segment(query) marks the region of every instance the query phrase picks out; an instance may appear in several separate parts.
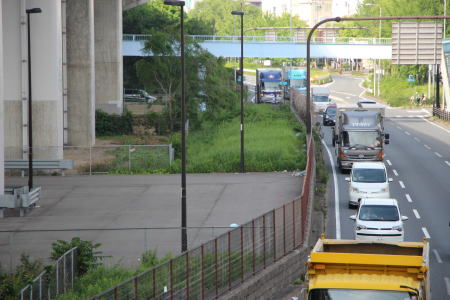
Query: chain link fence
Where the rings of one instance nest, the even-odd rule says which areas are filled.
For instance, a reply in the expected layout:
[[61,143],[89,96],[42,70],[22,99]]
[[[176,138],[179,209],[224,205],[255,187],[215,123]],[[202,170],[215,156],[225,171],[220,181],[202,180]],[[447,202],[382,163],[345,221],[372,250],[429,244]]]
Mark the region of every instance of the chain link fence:
[[[74,175],[120,173],[145,173],[170,168],[174,159],[174,150],[171,144],[164,144],[160,145],[116,145],[94,146],[74,146],[54,147],[33,147],[34,159],[56,159],[59,157],[66,160],[74,160],[74,170],[64,170],[64,174],[69,174]],[[5,147],[5,160],[21,159],[29,150],[15,147]],[[52,156],[51,153],[62,153],[58,156]]]
[[158,266],[131,278],[92,298],[94,300],[147,299],[214,299],[242,283],[247,279],[280,259],[298,247],[302,245],[307,227],[307,216],[311,194],[312,175],[315,166],[314,161],[314,146],[313,139],[309,137],[308,148],[307,173],[303,183],[303,189],[301,197],[248,222],[213,239]]
[[44,271],[34,279],[32,283],[23,288],[20,293],[20,300],[42,300],[53,299],[62,294],[66,293],[68,290],[73,289],[74,281],[76,277],[77,263],[77,248],[74,247],[62,255],[55,263],[54,268],[51,272]]

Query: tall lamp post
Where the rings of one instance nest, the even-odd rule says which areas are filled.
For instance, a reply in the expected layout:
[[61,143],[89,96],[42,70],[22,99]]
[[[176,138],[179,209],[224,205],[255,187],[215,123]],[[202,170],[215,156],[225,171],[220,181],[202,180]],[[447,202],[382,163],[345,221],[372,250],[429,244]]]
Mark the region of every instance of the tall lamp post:
[[184,60],[185,56],[184,49],[184,9],[185,1],[171,0],[164,0],[164,4],[169,5],[176,6],[180,6],[180,52],[181,74],[181,186],[182,190],[181,203],[181,252],[187,251],[187,224],[186,209],[187,211],[186,202],[186,131],[186,118],[185,95],[185,64]]
[[240,118],[240,139],[241,137],[240,146],[240,171],[241,173],[245,173],[244,150],[244,105],[243,98],[244,94],[243,73],[243,20],[244,12],[240,11],[232,11],[231,14],[234,15],[239,15],[241,20],[241,45],[240,68],[240,103],[241,107]]
[[30,14],[40,13],[42,12],[41,8],[34,8],[30,9],[26,9],[27,19],[27,31],[28,53],[28,149],[28,183],[29,191],[31,191],[33,187],[33,151],[32,128],[32,84],[31,61],[31,52],[30,29]]

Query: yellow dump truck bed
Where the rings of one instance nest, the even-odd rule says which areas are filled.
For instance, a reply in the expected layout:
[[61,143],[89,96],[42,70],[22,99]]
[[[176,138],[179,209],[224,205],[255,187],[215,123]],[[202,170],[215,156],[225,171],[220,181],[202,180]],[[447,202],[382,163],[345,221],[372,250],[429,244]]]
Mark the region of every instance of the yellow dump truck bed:
[[343,240],[325,239],[321,238],[316,244],[310,255],[308,262],[308,268],[309,290],[316,289],[360,289],[402,291],[409,290],[399,286],[406,286],[418,290],[425,300],[428,293],[428,242],[392,242]]

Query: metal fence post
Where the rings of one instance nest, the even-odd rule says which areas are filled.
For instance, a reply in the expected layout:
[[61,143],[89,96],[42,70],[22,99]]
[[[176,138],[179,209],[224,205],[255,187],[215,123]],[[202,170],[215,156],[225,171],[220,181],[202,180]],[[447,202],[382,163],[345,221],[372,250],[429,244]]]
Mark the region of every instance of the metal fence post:
[[240,260],[241,268],[241,282],[245,281],[244,280],[244,258],[243,241],[243,228],[244,227],[240,226],[240,248],[241,256]]
[[215,238],[214,241],[214,254],[215,264],[214,262],[215,268],[215,289],[216,297],[218,294],[218,261],[217,244],[217,238]]
[[255,231],[254,218],[252,221],[252,263],[253,267],[252,268],[253,274],[255,274],[255,266],[256,262],[255,255]]
[[71,256],[71,286],[72,290],[74,286],[74,253],[76,250],[77,249],[72,249]]
[[56,265],[56,295],[59,295],[59,260],[57,260]]
[[67,271],[66,268],[66,255],[64,255],[63,258],[63,290],[65,294],[66,290],[66,281],[67,283],[66,276]]
[[173,298],[173,260],[172,258],[169,262],[169,274],[170,290],[170,299],[172,300]]
[[277,257],[276,254],[276,233],[275,216],[275,210],[276,209],[272,210],[272,218],[273,234],[273,240],[274,256],[274,260],[275,262]]
[[295,238],[296,231],[295,214],[295,202],[298,200],[294,200],[292,203],[292,209],[293,225],[293,249],[297,248],[296,247],[296,236]]
[[185,272],[186,276],[185,280],[186,284],[186,299],[188,299],[190,298],[189,283],[189,275],[190,277],[189,270],[189,252],[186,252],[185,258],[186,268]]
[[265,214],[263,217],[263,266],[265,269],[266,265],[266,227]]
[[131,171],[131,145],[128,145],[128,171]]
[[39,299],[41,300],[42,298],[42,276],[40,276],[39,279]]
[[231,289],[231,231],[228,231],[227,235],[228,241],[228,288]]
[[89,148],[89,175],[92,175],[92,145],[90,145]]
[[153,291],[152,295],[154,299],[156,296],[156,268],[154,268],[152,273],[153,273],[152,279]]
[[205,286],[204,265],[204,244],[202,244],[201,247],[201,299],[204,300],[204,290]]
[[138,296],[138,282],[137,277],[134,277],[134,300],[138,300],[139,299]]
[[285,206],[286,206],[284,203],[283,208],[283,256],[286,255],[286,221]]

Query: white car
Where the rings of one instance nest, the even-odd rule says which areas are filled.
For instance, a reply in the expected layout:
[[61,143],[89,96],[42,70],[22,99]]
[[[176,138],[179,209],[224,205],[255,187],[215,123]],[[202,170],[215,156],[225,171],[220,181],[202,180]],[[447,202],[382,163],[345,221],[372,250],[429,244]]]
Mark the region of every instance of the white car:
[[355,240],[376,240],[391,241],[395,242],[404,240],[404,233],[403,222],[409,219],[405,216],[401,216],[396,199],[388,199],[370,198],[366,199],[362,199],[357,214],[349,217],[355,221]]
[[349,182],[349,208],[357,206],[362,198],[390,198],[389,183],[394,179],[388,178],[385,164],[382,162],[355,162],[352,166],[350,177],[344,179]]

